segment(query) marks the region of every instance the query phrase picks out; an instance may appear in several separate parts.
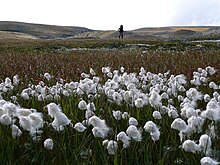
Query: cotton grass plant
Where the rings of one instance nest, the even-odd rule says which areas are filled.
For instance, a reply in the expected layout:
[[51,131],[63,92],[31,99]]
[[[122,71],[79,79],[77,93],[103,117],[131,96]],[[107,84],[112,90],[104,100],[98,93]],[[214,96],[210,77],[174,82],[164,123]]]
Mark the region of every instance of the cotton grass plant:
[[[218,88],[210,88],[209,80],[217,71],[211,67],[207,67],[203,69],[199,68],[197,76],[204,76],[207,80],[205,82],[193,77],[197,82],[187,80],[183,74],[177,75],[170,75],[169,72],[156,74],[141,68],[139,73],[127,73],[125,68],[118,70],[113,70],[109,67],[102,67],[103,74],[99,77],[91,67],[90,72],[83,74],[80,81],[65,82],[60,80],[52,84],[53,76],[48,73],[44,74],[45,79],[40,80],[38,84],[29,83],[26,87],[21,88],[18,76],[13,79],[7,78],[1,85],[0,116],[1,142],[1,163],[5,164],[9,163],[17,164],[22,163],[51,163],[60,162],[64,164],[80,163],[85,164],[185,164],[196,164],[201,163],[218,164],[220,147],[218,145],[220,133],[218,129],[220,118],[219,98]],[[105,81],[99,82],[100,77],[105,77]]]

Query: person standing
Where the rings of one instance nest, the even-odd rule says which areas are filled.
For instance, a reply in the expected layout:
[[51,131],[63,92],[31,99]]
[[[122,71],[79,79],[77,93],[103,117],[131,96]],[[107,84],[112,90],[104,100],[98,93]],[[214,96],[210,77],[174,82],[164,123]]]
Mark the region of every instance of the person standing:
[[118,29],[119,33],[119,40],[120,38],[123,39],[123,34],[124,30],[123,29],[123,25],[120,25],[120,28]]

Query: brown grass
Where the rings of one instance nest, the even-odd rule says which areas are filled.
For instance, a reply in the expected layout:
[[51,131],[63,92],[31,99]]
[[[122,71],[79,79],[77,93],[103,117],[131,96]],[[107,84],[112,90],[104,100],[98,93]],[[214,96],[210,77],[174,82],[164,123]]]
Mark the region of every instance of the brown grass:
[[209,30],[211,28],[205,27],[172,27],[171,30],[171,32],[174,32],[180,30],[189,30],[193,31],[202,32]]
[[0,76],[1,80],[7,76],[11,77],[17,74],[22,77],[27,78],[32,78],[33,81],[38,82],[41,77],[45,72],[49,72],[57,78],[62,78],[70,80],[79,80],[81,72],[88,72],[90,67],[94,69],[101,76],[101,68],[104,66],[109,66],[113,69],[119,69],[122,65],[129,72],[138,72],[141,66],[145,68],[151,72],[157,73],[161,72],[162,73],[170,70],[172,74],[177,74],[182,73],[186,74],[189,79],[192,75],[192,72],[199,67],[213,66],[218,69],[220,69],[219,65],[220,61],[220,51],[190,51],[182,52],[174,51],[176,52],[166,51],[150,51],[144,54],[139,50],[135,50],[124,49],[120,50],[98,51],[88,50],[90,51],[82,51],[62,52],[56,53],[50,52],[43,53],[36,52],[38,53],[30,52],[10,53],[0,54],[0,67],[1,71]]

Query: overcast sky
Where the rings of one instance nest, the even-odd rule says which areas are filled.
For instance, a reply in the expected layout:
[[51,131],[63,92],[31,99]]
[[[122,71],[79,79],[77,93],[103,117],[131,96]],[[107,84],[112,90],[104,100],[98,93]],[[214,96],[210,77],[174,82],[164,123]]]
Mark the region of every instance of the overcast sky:
[[117,30],[120,25],[123,24],[125,30],[131,30],[144,27],[156,27],[176,25],[220,25],[220,0],[0,0],[0,21],[16,21],[34,23],[69,26],[79,26],[97,30]]

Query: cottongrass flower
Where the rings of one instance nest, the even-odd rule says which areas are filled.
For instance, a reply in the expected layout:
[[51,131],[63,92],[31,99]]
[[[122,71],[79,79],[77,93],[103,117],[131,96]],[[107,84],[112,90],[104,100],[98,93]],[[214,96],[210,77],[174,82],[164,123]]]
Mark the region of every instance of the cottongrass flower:
[[45,140],[44,143],[44,147],[48,150],[52,150],[54,145],[53,144],[53,140],[49,138]]
[[15,104],[8,102],[7,102],[2,106],[4,107],[2,107],[9,116],[17,116],[17,106]]
[[43,113],[35,112],[33,113],[32,113],[28,116],[30,119],[31,124],[33,131],[39,131],[37,130],[43,127],[43,121],[44,123],[43,119],[42,114]]
[[131,125],[127,128],[126,132],[128,136],[136,141],[141,141],[142,140],[142,136],[140,131],[138,130],[136,126],[132,125]]
[[0,118],[0,123],[7,126],[11,124],[12,122],[12,121],[11,117],[7,114],[3,114]]
[[152,121],[147,121],[144,126],[145,131],[149,133],[154,132],[157,128],[156,124]]
[[202,100],[203,96],[204,95],[195,88],[190,88],[187,92],[186,90],[186,95],[189,99],[193,101]]
[[115,155],[115,154],[117,151],[118,146],[116,141],[112,140],[110,140],[110,141],[106,139],[106,141],[105,139],[102,143],[102,145],[106,147],[107,150],[109,155]]
[[95,71],[91,68],[90,67],[90,71],[89,71],[91,75],[94,75],[92,76],[96,75]]
[[86,128],[82,123],[79,122],[74,125],[74,129],[79,132],[84,132]]
[[107,135],[109,131],[109,130],[98,127],[94,127],[92,130],[92,132],[95,138],[96,137],[101,138],[105,138]]
[[211,75],[214,75],[217,71],[214,67],[209,66],[204,69]]
[[192,132],[192,128],[186,124],[186,122],[180,118],[177,118],[172,122],[171,127],[173,129],[175,129],[179,131],[179,135],[181,143],[185,138],[186,137],[190,138],[188,137],[190,136]]
[[202,110],[201,117],[209,119],[209,120],[220,121],[220,107],[217,101],[212,99],[211,99],[208,103],[206,107],[206,109],[207,110],[203,111]]
[[83,100],[81,100],[78,104],[78,108],[81,110],[86,110],[87,108],[87,103]]
[[20,80],[18,75],[14,75],[16,76],[13,76],[12,81],[13,79],[13,85],[16,86],[19,84]]
[[182,144],[182,148],[187,152],[198,153],[200,150],[199,144],[198,146],[194,141],[190,140],[187,140],[183,142],[185,143]]
[[204,100],[205,102],[209,102],[211,98],[208,94],[205,94],[204,96]]
[[5,80],[5,85],[7,88],[11,88],[12,86],[12,82],[10,78],[8,77],[6,77]]
[[209,83],[209,88],[211,88],[215,90],[219,89],[219,87],[216,83],[212,82]]
[[90,103],[88,103],[87,106],[87,110],[96,111],[96,108],[94,103],[92,102]]
[[18,118],[20,116],[28,116],[33,112],[29,109],[23,108],[18,108],[17,111]]
[[108,154],[113,155],[117,152],[117,150],[118,146],[116,141],[110,140],[108,143],[107,148]]
[[218,99],[220,95],[216,90],[213,94],[213,98],[217,101],[220,101]]
[[53,77],[48,73],[44,73],[44,79],[45,77],[48,81]]
[[156,92],[154,91],[156,90],[152,90],[150,93],[150,95],[149,102],[152,107],[161,107],[162,105],[161,101],[162,97]]
[[112,95],[112,97],[113,101],[119,105],[120,105],[123,99],[120,93],[116,92],[115,91]]
[[160,134],[159,128],[157,126],[153,121],[147,121],[144,126],[145,131],[149,133],[150,133],[150,135],[153,141],[155,141],[159,140]]
[[33,130],[30,119],[28,116],[20,116],[19,119],[19,123],[22,128],[27,131],[32,132],[33,132]]
[[127,148],[130,144],[130,140],[132,139],[128,136],[126,134],[123,130],[122,132],[118,133],[117,137],[117,141],[122,141],[123,143],[123,148]]
[[185,118],[190,118],[192,116],[197,116],[197,112],[193,107],[189,105],[185,105],[182,109],[181,107],[181,116]]
[[4,109],[0,107],[0,117],[5,114],[6,114],[5,110]]
[[184,120],[180,118],[177,118],[172,122],[171,127],[173,129],[175,129],[179,131],[185,131],[187,129],[187,125],[185,121]]
[[58,131],[60,131],[64,129],[64,126],[69,125],[71,122],[68,118],[62,111],[60,107],[54,103],[51,103],[47,105],[48,110],[48,114],[53,118],[54,118],[54,121],[52,123],[53,128],[57,130]]
[[69,119],[68,118],[64,113],[60,112],[56,117],[55,115],[54,121],[52,123],[53,128],[57,130],[58,131],[62,131],[64,128],[64,126],[69,125],[71,123]]
[[53,118],[58,115],[61,111],[60,107],[56,104],[55,103],[51,103],[47,105],[48,115]]
[[101,120],[100,118],[96,116],[93,116],[89,118],[88,123],[88,124],[93,126],[92,132],[95,137],[105,138],[107,135],[109,131],[110,130],[106,124],[105,120]]
[[181,95],[178,95],[177,97],[179,102],[182,102],[184,99],[185,98]]
[[162,117],[159,111],[154,111],[152,115],[154,118],[154,119],[158,119],[158,120],[162,119]]
[[183,87],[185,86],[181,86],[177,89],[181,92],[185,92],[187,90]]
[[128,113],[129,112],[124,112],[122,115],[122,119],[128,119],[130,117]]
[[106,74],[110,72],[111,70],[111,68],[109,67],[102,67],[102,73]]
[[192,128],[192,131],[198,133],[202,132],[202,127],[204,123],[204,119],[199,116],[198,117],[194,116],[191,116],[187,121],[188,125]]
[[175,119],[179,116],[176,110],[174,109],[170,109],[168,112],[168,116],[174,119]]
[[159,129],[154,130],[156,131],[150,133],[151,138],[154,142],[159,140],[160,134],[160,133]]
[[93,111],[89,110],[86,110],[85,117],[87,119],[88,119],[93,116],[95,115]]
[[139,99],[136,99],[134,103],[136,104],[134,105],[138,108],[143,108],[144,104],[144,100],[141,98],[137,98]]
[[89,124],[93,126],[93,127],[108,128],[106,124],[105,120],[101,120],[100,118],[96,116],[91,116],[93,117],[89,118]]
[[30,98],[28,94],[29,93],[23,92],[20,94],[21,98],[23,98],[25,100],[29,100]]
[[206,156],[209,155],[210,155],[211,151],[211,143],[212,145],[211,139],[207,134],[203,134],[203,136],[202,134],[199,140],[199,146],[203,152]]
[[134,117],[130,117],[129,120],[129,125],[132,125],[137,126],[138,124],[137,118],[136,120]]
[[20,137],[22,134],[22,132],[19,128],[19,127],[13,124],[11,127],[12,129],[12,136],[15,140],[16,137]]
[[121,120],[122,116],[122,112],[118,110],[116,111],[113,110],[113,117],[117,120]]
[[211,159],[213,158],[208,157],[204,157],[200,160],[200,164],[203,165],[219,165],[220,163],[215,160]]
[[220,105],[218,103],[215,99],[211,99],[207,104],[206,109],[220,109]]
[[169,95],[165,92],[164,91],[161,95],[161,98],[164,99],[169,99]]
[[125,72],[125,68],[124,67],[120,67],[120,72],[123,73]]

